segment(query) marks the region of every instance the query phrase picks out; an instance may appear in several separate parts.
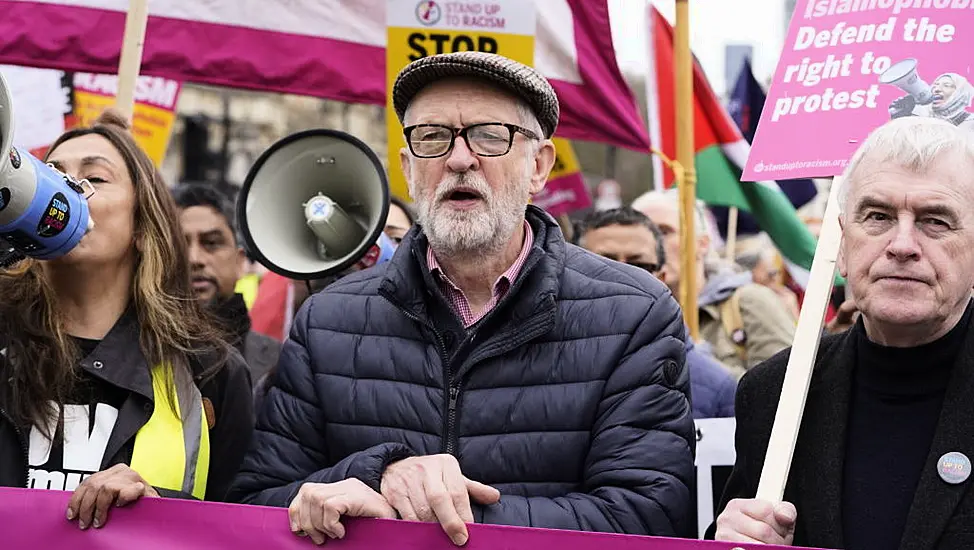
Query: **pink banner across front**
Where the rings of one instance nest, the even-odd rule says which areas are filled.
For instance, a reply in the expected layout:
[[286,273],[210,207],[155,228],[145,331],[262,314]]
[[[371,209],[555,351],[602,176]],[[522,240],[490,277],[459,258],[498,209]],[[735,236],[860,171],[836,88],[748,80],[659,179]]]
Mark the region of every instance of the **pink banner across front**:
[[[145,499],[129,507],[113,509],[106,527],[81,531],[75,522],[66,521],[64,513],[71,494],[60,491],[14,489],[0,489],[0,527],[4,550],[29,550],[67,548],[74,550],[222,550],[305,550],[316,547],[309,539],[297,537],[289,531],[286,509],[150,498]],[[534,529],[488,525],[471,525],[465,550],[529,550],[553,548],[568,550],[773,550],[783,547],[554,530]],[[438,524],[423,524],[392,520],[346,519],[346,538],[327,542],[325,547],[343,550],[456,550]]]
[[772,82],[743,176],[748,181],[834,176],[840,174],[856,149],[872,130],[897,115],[938,117],[974,131],[974,92],[972,66],[974,58],[974,0],[849,0],[798,0],[783,51]]
[[[320,97],[354,103],[385,105],[385,0],[152,0],[143,55],[142,74],[198,83]],[[611,144],[640,151],[648,150],[647,133],[635,100],[617,64],[613,46],[606,0],[546,0],[539,2],[535,65],[550,79],[563,104],[559,136]],[[117,70],[128,0],[0,0],[0,63],[75,71],[114,74]]]

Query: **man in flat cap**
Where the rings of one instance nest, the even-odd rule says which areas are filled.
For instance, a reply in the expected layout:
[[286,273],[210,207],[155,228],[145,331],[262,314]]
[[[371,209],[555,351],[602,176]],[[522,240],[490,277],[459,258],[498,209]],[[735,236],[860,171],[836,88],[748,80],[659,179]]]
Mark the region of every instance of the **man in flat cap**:
[[235,488],[236,498],[245,503],[289,507],[292,531],[318,541],[343,536],[342,514],[438,522],[456,545],[468,540],[467,522],[680,537],[692,533],[690,488],[695,446],[681,311],[666,286],[644,269],[603,258],[567,243],[555,220],[528,201],[543,188],[556,157],[551,139],[559,118],[558,96],[537,71],[498,55],[464,52],[421,58],[401,71],[391,92],[409,146],[401,151],[401,162],[418,218],[390,262],[345,278],[309,299],[298,312],[290,339],[283,347],[279,373],[260,412],[254,446],[244,463]]

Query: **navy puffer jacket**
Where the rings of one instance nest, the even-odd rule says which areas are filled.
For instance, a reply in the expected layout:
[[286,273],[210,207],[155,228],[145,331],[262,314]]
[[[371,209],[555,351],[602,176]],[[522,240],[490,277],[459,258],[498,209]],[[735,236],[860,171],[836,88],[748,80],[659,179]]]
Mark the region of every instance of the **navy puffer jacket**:
[[537,238],[525,265],[507,296],[483,319],[466,331],[432,280],[425,262],[426,238],[414,227],[390,262],[347,277],[310,298],[298,312],[289,341],[284,344],[278,372],[259,413],[255,440],[231,493],[238,502],[287,507],[303,482],[330,483],[354,476],[379,492],[382,472],[388,464],[408,456],[452,453],[467,477],[496,487],[503,495],[498,505],[474,506],[476,522],[550,528],[683,537],[693,531],[689,523],[695,437],[689,401],[689,379],[685,361],[685,331],[680,309],[666,287],[644,270],[604,259],[567,243],[553,218],[531,205],[526,214]]

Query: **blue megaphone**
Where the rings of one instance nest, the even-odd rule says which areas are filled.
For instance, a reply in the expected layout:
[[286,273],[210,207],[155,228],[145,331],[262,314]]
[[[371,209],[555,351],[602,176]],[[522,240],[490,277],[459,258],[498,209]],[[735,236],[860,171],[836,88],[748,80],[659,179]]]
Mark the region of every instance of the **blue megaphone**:
[[79,182],[38,159],[25,150],[13,147],[13,124],[12,99],[2,74],[0,74],[0,267],[7,267],[27,257],[43,260],[53,259],[65,255],[75,248],[93,224],[89,214],[87,198],[94,191],[86,180]]

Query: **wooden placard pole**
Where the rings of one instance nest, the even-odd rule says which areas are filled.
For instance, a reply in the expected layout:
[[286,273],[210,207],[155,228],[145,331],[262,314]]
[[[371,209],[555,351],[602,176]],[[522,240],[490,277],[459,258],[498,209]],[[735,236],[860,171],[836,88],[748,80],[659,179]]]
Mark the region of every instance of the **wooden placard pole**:
[[738,207],[731,207],[729,210],[728,219],[726,249],[726,259],[732,263],[735,259],[735,254],[738,218]]
[[806,291],[799,318],[761,476],[756,498],[778,503],[783,499],[803,414],[814,365],[822,335],[822,329],[834,278],[841,239],[841,230],[838,222],[839,214],[838,195],[842,177],[835,177],[830,187],[821,229]]
[[131,123],[133,114],[135,101],[135,89],[141,66],[148,15],[148,0],[130,0],[126,20],[118,72],[118,88],[115,106],[126,119]]
[[679,299],[690,335],[694,340],[699,340],[699,319],[697,303],[696,272],[696,245],[695,224],[696,176],[694,160],[693,63],[690,44],[689,0],[675,0],[674,47],[676,120],[676,162],[679,167],[677,175],[680,203],[680,234],[681,268]]

